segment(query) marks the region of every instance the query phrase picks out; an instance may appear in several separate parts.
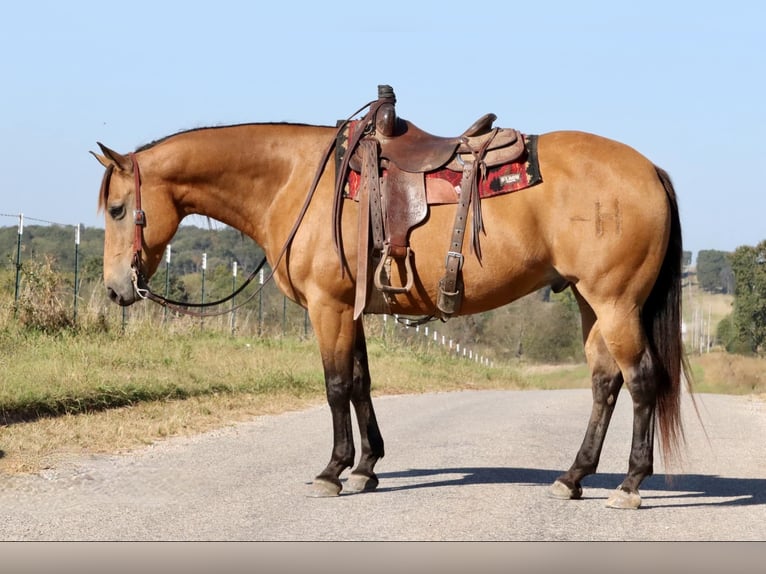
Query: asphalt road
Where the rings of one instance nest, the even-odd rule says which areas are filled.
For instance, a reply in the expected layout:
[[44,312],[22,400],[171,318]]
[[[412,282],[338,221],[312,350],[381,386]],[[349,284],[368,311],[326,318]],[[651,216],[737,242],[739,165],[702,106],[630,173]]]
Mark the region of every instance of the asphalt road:
[[321,499],[306,497],[307,485],[330,458],[331,429],[328,407],[270,416],[190,438],[172,439],[127,455],[77,458],[36,476],[0,476],[0,540],[255,540],[259,541],[434,540],[588,541],[593,540],[766,540],[766,403],[749,398],[712,395],[697,396],[706,436],[687,397],[684,402],[687,443],[682,468],[674,470],[674,481],[668,484],[660,461],[655,467],[658,474],[643,482],[643,505],[638,511],[606,509],[604,503],[626,471],[630,436],[630,401],[626,391],[621,394],[602,456],[599,474],[584,480],[584,499],[565,502],[547,497],[547,487],[571,462],[582,438],[590,408],[589,390],[565,391],[480,391],[377,398],[376,406],[388,453],[377,465],[381,485],[376,492]]

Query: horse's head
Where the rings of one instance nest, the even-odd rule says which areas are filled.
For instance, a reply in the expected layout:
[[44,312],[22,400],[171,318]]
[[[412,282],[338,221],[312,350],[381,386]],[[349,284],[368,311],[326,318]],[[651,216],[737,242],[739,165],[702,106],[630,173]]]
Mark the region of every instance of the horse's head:
[[104,265],[104,282],[111,300],[123,306],[131,305],[140,298],[136,288],[150,278],[157,268],[165,248],[177,229],[180,218],[169,191],[170,186],[164,185],[160,178],[140,172],[136,154],[122,155],[98,143],[103,155],[92,153],[106,169],[102,182],[99,199],[99,210],[103,210],[105,217]]

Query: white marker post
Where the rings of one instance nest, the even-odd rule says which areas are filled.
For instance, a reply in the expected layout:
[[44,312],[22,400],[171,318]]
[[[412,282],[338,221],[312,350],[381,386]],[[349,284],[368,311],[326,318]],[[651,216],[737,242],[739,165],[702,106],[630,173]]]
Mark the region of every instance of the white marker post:
[[78,223],[75,227],[75,257],[74,266],[75,268],[74,273],[75,277],[74,282],[74,290],[73,313],[73,320],[76,325],[77,319],[77,306],[79,290],[78,288],[79,284],[79,257],[80,235],[80,226]]
[[[232,337],[235,333],[235,328],[236,324],[235,315],[235,298],[232,298],[231,307],[231,331]],[[238,268],[237,262],[236,260],[232,262],[232,292],[236,291],[236,283]]]

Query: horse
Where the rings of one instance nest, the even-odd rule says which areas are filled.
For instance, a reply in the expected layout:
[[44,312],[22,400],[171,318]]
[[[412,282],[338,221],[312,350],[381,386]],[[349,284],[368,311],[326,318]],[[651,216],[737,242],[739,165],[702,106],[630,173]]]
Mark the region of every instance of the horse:
[[[607,499],[607,507],[636,509],[641,505],[640,485],[653,471],[656,429],[663,456],[672,457],[684,441],[679,401],[684,378],[691,385],[680,329],[682,240],[677,197],[668,173],[629,146],[585,131],[556,131],[538,135],[537,149],[543,182],[526,190],[482,200],[482,260],[467,255],[462,263],[463,297],[459,316],[495,309],[543,287],[570,288],[579,306],[585,355],[592,381],[592,408],[581,445],[570,468],[550,485],[548,495],[562,499],[581,499],[583,478],[596,472],[615,401],[624,383],[633,402],[632,438],[627,474]],[[293,123],[252,123],[194,129],[173,134],[123,155],[99,143],[101,153],[91,152],[105,169],[97,206],[105,214],[104,281],[110,300],[127,307],[142,299],[140,280],[150,279],[183,218],[193,214],[210,217],[241,231],[262,247],[280,290],[307,310],[318,343],[333,428],[330,461],[308,487],[311,496],[331,496],[375,490],[379,482],[373,467],[384,454],[384,443],[374,411],[363,317],[354,314],[357,277],[359,203],[344,201],[338,226],[344,266],[331,232],[334,212],[336,166],[325,152],[337,133],[334,127]],[[391,279],[412,280],[413,289],[389,295],[391,313],[406,316],[433,315],[456,206],[432,205],[424,222],[411,230],[412,277],[393,266]],[[359,462],[343,483],[339,477],[356,459],[350,406],[354,407],[361,438]]]

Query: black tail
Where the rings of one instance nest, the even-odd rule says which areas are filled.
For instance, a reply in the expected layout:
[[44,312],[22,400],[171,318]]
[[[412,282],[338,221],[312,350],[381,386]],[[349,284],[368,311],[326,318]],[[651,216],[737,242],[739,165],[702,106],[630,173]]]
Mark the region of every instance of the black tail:
[[682,278],[682,262],[683,252],[681,226],[675,190],[668,173],[655,165],[657,174],[665,190],[670,208],[671,228],[666,254],[657,280],[643,309],[643,324],[656,362],[658,379],[657,418],[663,458],[668,461],[684,440],[680,411],[681,388],[684,377],[691,391],[691,370],[683,346],[681,326]]

